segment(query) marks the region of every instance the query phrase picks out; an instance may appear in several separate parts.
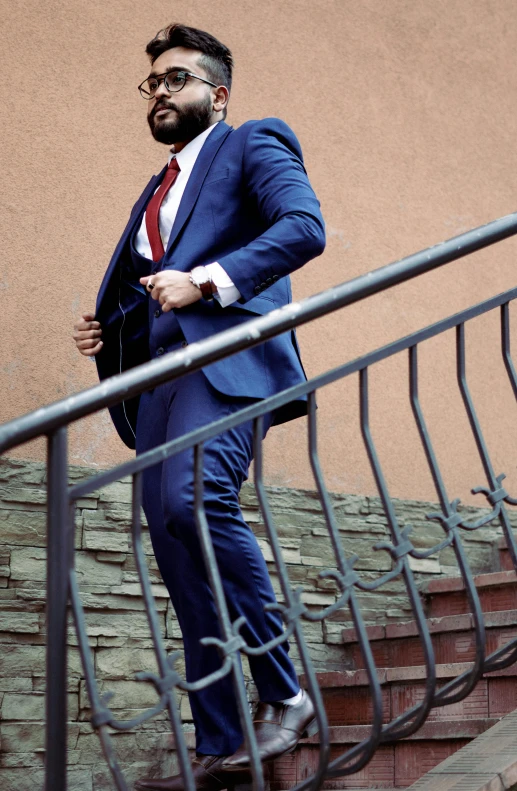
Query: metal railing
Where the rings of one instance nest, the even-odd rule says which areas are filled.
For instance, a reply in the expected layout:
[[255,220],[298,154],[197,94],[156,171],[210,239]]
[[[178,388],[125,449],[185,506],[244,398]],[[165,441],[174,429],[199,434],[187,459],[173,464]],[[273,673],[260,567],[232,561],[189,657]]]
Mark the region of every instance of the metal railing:
[[[465,323],[497,308],[501,313],[501,350],[506,371],[517,399],[517,376],[510,352],[509,303],[517,297],[517,287],[226,417],[72,486],[68,487],[67,428],[69,423],[202,367],[500,241],[517,233],[516,213],[302,301],[290,305],[109,379],[97,386],[0,426],[0,453],[40,436],[48,437],[47,665],[46,710],[46,791],[66,791],[67,606],[71,604],[92,713],[91,724],[97,730],[116,788],[128,791],[113,748],[110,730],[126,731],[164,711],[168,713],[186,791],[195,790],[177,699],[178,690],[197,691],[231,673],[246,744],[251,754],[254,790],[263,791],[264,783],[238,654],[266,653],[274,643],[255,648],[247,645],[241,633],[243,618],[231,623],[204,509],[203,496],[203,443],[220,433],[250,420],[254,422],[255,482],[261,514],[272,549],[284,601],[280,607],[286,627],[284,635],[273,642],[295,639],[319,726],[319,760],[315,774],[297,785],[296,790],[319,788],[325,779],[355,773],[367,764],[379,745],[409,736],[422,725],[432,708],[458,702],[470,693],[483,673],[504,668],[517,660],[517,638],[486,657],[483,613],[461,539],[461,530],[473,531],[497,519],[502,527],[513,563],[517,570],[517,548],[504,503],[517,505],[502,485],[504,475],[494,470],[466,378]],[[75,571],[73,546],[75,505],[78,499],[125,476],[132,476],[132,542],[159,672],[140,674],[137,678],[154,686],[157,704],[129,721],[117,720],[98,688],[86,630],[86,621]],[[176,669],[177,654],[168,656],[162,640],[142,544],[141,511],[143,470],[190,447],[195,451],[195,516],[198,535],[217,611],[222,640],[215,640],[221,656],[221,668],[196,682],[187,682]],[[335,558],[335,565],[319,574],[334,580],[339,591],[335,603],[317,612],[308,608],[290,582],[264,484],[262,449],[262,416],[301,396],[308,396],[309,460]],[[359,373],[361,433],[384,509],[391,540],[376,546],[392,556],[392,569],[367,582],[354,568],[356,557],[346,557],[319,462],[315,394],[319,388],[355,373]],[[371,366],[402,351],[409,353],[409,393],[412,410],[441,509],[428,517],[439,522],[444,532],[443,541],[422,552],[411,543],[411,526],[400,527],[370,429],[368,375]],[[450,329],[456,332],[457,381],[488,484],[475,490],[485,494],[491,509],[489,514],[469,523],[457,510],[459,500],[449,498],[419,400],[418,351],[420,344]],[[303,621],[321,621],[344,606],[349,608],[365,666],[372,702],[372,719],[369,737],[331,761],[328,725],[323,701],[302,629]],[[397,577],[403,580],[423,647],[427,678],[424,699],[390,722],[383,724],[381,689],[357,593],[376,590]],[[472,611],[476,644],[475,660],[467,671],[437,689],[436,668],[431,638],[409,558],[426,558],[448,546],[454,551]]]

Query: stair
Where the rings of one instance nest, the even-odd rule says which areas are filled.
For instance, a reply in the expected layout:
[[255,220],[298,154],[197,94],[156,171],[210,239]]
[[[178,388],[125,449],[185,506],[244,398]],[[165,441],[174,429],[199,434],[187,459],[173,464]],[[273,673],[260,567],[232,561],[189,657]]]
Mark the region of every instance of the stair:
[[[503,670],[485,674],[468,697],[461,702],[432,710],[424,726],[411,737],[379,748],[370,763],[358,773],[325,781],[322,789],[386,789],[407,788],[498,723],[500,718],[517,709],[517,664]],[[411,621],[406,623],[369,626],[367,631],[376,664],[382,692],[384,723],[389,721],[422,700],[425,692],[426,669],[416,623]],[[428,626],[434,647],[438,682],[437,688],[471,667],[475,652],[473,622],[461,577],[434,579],[421,586]],[[371,699],[363,660],[354,628],[343,629],[344,663],[350,670],[317,674],[329,722],[332,760],[368,736],[371,720]],[[476,576],[475,581],[484,614],[487,638],[487,652],[491,652],[517,636],[517,576],[508,564],[509,555],[503,539],[498,543],[499,561],[504,570]],[[318,756],[318,735],[301,742],[296,751],[276,761],[270,769],[270,789],[274,791],[292,787],[316,771]]]

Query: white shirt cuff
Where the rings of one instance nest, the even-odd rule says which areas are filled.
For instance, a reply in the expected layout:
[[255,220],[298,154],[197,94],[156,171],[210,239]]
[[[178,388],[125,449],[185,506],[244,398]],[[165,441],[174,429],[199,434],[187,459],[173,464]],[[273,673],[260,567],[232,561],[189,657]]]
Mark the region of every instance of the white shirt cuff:
[[216,262],[206,265],[206,267],[218,292],[214,294],[214,298],[220,303],[223,308],[228,306],[238,300],[241,296],[239,291],[222,266],[219,263]]

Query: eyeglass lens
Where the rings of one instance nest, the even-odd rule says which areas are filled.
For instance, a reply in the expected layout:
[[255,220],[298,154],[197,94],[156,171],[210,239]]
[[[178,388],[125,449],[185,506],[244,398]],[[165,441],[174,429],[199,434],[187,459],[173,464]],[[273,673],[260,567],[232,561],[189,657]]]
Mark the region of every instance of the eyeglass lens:
[[[173,71],[165,75],[163,79],[168,92],[177,92],[184,86],[186,79],[186,74],[183,72]],[[141,86],[141,92],[151,99],[155,94],[162,80],[154,77],[149,77]]]

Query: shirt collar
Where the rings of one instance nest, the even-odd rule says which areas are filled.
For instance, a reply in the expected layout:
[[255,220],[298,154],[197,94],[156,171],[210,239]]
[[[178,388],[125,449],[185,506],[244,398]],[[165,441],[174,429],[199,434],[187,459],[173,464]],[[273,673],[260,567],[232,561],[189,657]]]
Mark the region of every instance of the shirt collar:
[[169,155],[168,162],[169,163],[175,155],[177,160],[181,172],[185,173],[191,171],[201,150],[201,149],[207,138],[219,122],[216,122],[201,133],[192,140],[177,154],[172,149]]

